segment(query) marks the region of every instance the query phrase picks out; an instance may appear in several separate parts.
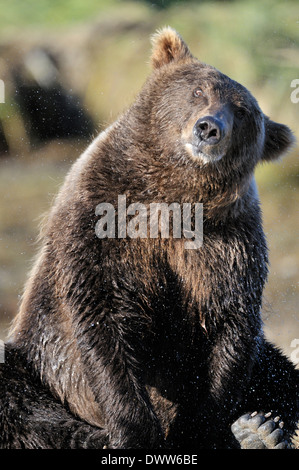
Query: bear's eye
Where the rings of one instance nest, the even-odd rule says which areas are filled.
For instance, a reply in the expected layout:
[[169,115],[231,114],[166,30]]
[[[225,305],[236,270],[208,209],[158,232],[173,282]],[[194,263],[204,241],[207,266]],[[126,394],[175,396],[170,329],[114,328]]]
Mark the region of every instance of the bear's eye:
[[198,98],[204,95],[203,94],[203,93],[201,89],[200,88],[196,88],[193,92],[194,97]]

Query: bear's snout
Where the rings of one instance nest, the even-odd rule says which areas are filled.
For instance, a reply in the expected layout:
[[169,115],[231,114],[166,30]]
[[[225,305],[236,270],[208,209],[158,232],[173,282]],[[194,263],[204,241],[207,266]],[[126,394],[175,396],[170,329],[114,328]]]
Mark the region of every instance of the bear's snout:
[[189,155],[193,158],[200,158],[203,163],[212,163],[219,160],[226,155],[230,145],[232,129],[233,127],[233,114],[228,106],[224,106],[220,109],[214,110],[210,109],[208,114],[200,117],[197,116],[195,123],[191,121],[187,131],[182,134],[184,144]]
[[199,119],[194,126],[193,131],[195,135],[199,140],[208,144],[209,145],[213,145],[218,144],[225,134],[225,125],[221,120],[211,116],[205,116]]

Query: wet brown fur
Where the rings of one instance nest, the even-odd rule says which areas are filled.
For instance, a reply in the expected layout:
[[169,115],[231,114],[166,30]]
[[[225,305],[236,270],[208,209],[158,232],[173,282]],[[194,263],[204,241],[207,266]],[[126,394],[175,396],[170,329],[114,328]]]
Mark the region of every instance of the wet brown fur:
[[[273,123],[264,116],[255,100],[245,88],[193,57],[183,40],[169,27],[154,37],[152,60],[153,72],[132,107],[95,141],[71,170],[43,228],[41,250],[26,287],[21,306],[11,333],[11,344],[21,352],[51,393],[75,415],[91,425],[107,429],[111,447],[158,447],[167,437],[169,445],[224,446],[233,445],[228,426],[237,410],[236,403],[244,400],[252,372],[263,354],[264,344],[260,315],[263,289],[267,274],[267,249],[261,225],[259,205],[253,182],[254,168],[259,161],[275,157],[288,149],[293,139],[288,127]],[[117,207],[117,195],[127,196],[127,203],[140,202],[147,206],[152,202],[202,202],[204,209],[204,245],[200,250],[184,250],[185,239],[98,239],[95,234],[97,203],[108,202]],[[199,116],[219,109],[228,103],[232,111],[242,106],[247,114],[242,122],[234,121],[233,136],[226,156],[214,164],[204,165],[199,158],[192,158],[183,145],[191,134],[193,124]],[[199,82],[205,89],[205,102],[196,104],[191,92]]]

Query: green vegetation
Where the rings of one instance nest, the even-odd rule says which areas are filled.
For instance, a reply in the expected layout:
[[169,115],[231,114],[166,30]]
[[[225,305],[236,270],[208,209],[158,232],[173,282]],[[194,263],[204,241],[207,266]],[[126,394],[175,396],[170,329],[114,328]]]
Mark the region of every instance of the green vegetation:
[[[0,0],[0,16],[1,20],[0,47],[12,41],[21,56],[30,41],[39,45],[46,43],[63,53],[64,78],[70,87],[81,95],[84,103],[101,128],[115,119],[120,112],[130,104],[149,72],[150,36],[156,29],[168,24],[177,29],[189,44],[193,53],[203,61],[211,64],[249,88],[258,99],[263,110],[275,120],[288,124],[294,131],[299,141],[299,105],[290,101],[290,82],[299,76],[299,23],[298,2],[291,0],[199,1],[188,1],[66,0],[14,0],[8,1]],[[24,127],[12,94],[7,93],[5,105],[0,104],[0,118],[7,130],[14,149],[13,155],[0,158],[0,319],[6,327],[17,307],[17,302],[33,255],[36,251],[35,239],[38,231],[40,217],[48,208],[71,163],[80,153],[87,142],[54,142],[29,152]],[[299,337],[298,303],[299,295],[296,290],[299,268],[299,249],[297,240],[299,195],[298,190],[298,148],[280,163],[261,166],[256,173],[262,201],[266,230],[270,246],[271,272],[266,295],[265,314],[271,321],[271,337],[287,349],[292,338]],[[1,51],[0,76],[4,59],[6,66],[13,62],[12,54],[2,59]],[[163,9],[157,8],[157,3],[163,4]]]
[[55,27],[64,27],[68,25],[81,23],[94,17],[94,15],[111,8],[115,8],[119,4],[119,0],[61,0],[9,0],[11,1],[0,0],[0,9],[2,32],[6,30],[10,29],[15,31],[21,27],[27,28],[32,26],[40,28]]

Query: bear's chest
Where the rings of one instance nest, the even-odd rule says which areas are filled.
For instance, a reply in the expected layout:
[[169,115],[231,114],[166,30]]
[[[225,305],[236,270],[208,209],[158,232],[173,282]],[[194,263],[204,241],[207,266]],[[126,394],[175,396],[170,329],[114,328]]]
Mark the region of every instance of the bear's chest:
[[262,238],[251,233],[242,234],[235,231],[219,233],[210,233],[204,234],[203,243],[200,248],[193,250],[186,250],[182,241],[172,240],[173,244],[169,248],[168,259],[170,268],[176,275],[179,291],[189,303],[200,306],[204,302],[220,303],[224,306],[238,296],[250,296],[259,288],[263,288],[267,272],[267,250]]
[[257,233],[258,228],[254,227],[252,232],[240,233],[236,230],[231,230],[204,234],[203,245],[197,250],[185,250],[184,240],[170,240],[164,244],[163,258],[167,260],[163,267],[163,275],[159,271],[151,273],[155,279],[160,279],[155,290],[150,302],[154,316],[155,336],[159,350],[164,343],[166,351],[174,351],[170,358],[175,362],[180,358],[185,357],[187,363],[189,351],[197,353],[197,349],[207,349],[209,344],[229,322],[236,331],[231,334],[238,334],[238,330],[243,328],[244,324],[258,324],[262,300],[263,289],[267,275],[267,250],[263,236]]
[[[192,384],[192,396],[205,393],[203,389],[207,375],[207,368],[217,344],[226,341],[224,337],[229,330],[229,338],[241,337],[244,331],[256,336],[260,328],[260,312],[263,288],[267,273],[267,247],[254,236],[241,237],[235,233],[213,234],[205,237],[202,247],[196,250],[185,250],[182,240],[172,240],[167,247],[167,261],[162,277],[164,281],[159,284],[153,304],[155,312],[153,326],[154,333],[149,343],[151,355],[147,355],[146,368],[148,375],[154,377],[154,383],[161,381],[169,391],[175,383],[175,390],[180,390],[180,384],[188,383]],[[167,371],[172,371],[171,377],[167,378]]]

